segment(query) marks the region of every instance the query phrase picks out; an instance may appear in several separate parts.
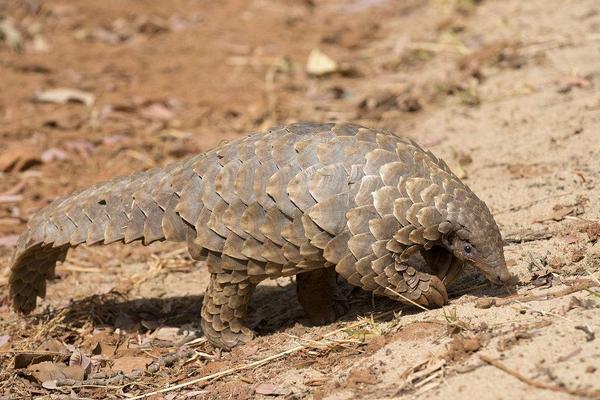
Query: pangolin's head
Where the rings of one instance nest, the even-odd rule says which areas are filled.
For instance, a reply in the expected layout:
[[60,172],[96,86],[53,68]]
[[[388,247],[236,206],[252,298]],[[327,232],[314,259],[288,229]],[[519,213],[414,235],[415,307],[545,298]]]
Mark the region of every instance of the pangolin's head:
[[477,268],[491,281],[498,284],[511,282],[511,276],[506,265],[503,249],[503,242],[500,231],[488,207],[469,190],[465,190],[450,203],[447,210],[448,232],[442,237],[442,243],[456,258]]

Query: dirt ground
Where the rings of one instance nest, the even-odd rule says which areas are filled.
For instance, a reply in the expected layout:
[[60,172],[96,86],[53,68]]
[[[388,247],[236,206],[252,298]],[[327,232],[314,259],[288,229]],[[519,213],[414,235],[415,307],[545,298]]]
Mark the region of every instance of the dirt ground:
[[[103,398],[204,399],[273,398],[297,399],[462,398],[495,399],[600,398],[600,155],[600,8],[597,0],[346,0],[176,0],[168,1],[0,0],[0,398]],[[517,295],[490,286],[473,270],[451,288],[450,305],[423,312],[345,286],[352,309],[342,320],[328,326],[309,327],[297,302],[293,280],[283,279],[260,286],[252,305],[250,324],[259,333],[256,341],[224,353],[206,343],[199,328],[198,313],[209,274],[177,245],[81,247],[71,252],[34,315],[21,318],[10,311],[7,281],[10,259],[16,239],[33,212],[58,197],[101,180],[168,163],[252,131],[287,122],[348,120],[413,138],[443,158],[491,208],[506,239],[505,253],[510,270],[518,276]]]

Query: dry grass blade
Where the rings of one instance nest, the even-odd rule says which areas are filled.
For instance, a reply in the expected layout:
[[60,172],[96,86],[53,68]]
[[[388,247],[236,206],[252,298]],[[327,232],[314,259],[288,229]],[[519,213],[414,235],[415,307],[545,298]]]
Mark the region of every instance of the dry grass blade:
[[205,376],[159,390],[129,398],[132,400],[139,399],[144,399],[151,396],[176,390],[198,383],[220,378],[221,377],[243,370],[257,367],[278,359],[290,354],[292,354],[306,347],[301,345],[300,345],[274,355],[252,363],[228,369],[209,375]]
[[404,300],[417,307],[425,311],[430,311],[430,310],[422,305],[419,304],[394,290],[389,288],[390,287],[386,287],[386,291],[387,290],[398,296]]

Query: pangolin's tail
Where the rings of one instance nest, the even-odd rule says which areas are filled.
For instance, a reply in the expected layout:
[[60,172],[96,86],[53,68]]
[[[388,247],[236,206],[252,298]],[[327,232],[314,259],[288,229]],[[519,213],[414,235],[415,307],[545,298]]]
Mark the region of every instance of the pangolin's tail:
[[44,297],[46,290],[46,280],[53,276],[56,263],[65,259],[68,249],[83,243],[89,245],[122,241],[126,243],[141,239],[146,244],[159,240],[185,241],[193,228],[176,211],[180,193],[194,172],[190,166],[191,160],[176,163],[165,169],[157,169],[99,184],[95,186],[54,202],[34,215],[30,221],[27,230],[20,236],[12,262],[10,277],[10,293],[15,310],[27,314],[35,308],[37,296]]

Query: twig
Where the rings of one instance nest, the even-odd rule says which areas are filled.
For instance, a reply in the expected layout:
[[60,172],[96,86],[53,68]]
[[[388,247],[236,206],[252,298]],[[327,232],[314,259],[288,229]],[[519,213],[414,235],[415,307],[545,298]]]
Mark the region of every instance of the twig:
[[586,271],[595,282],[600,286],[600,279],[597,278],[593,273],[586,269]]
[[105,378],[94,378],[80,381],[73,379],[60,379],[55,381],[56,387],[65,387],[78,388],[89,387],[112,388],[121,388],[121,386],[114,386],[117,385],[122,385],[126,379],[134,379],[138,377],[133,375],[129,376],[122,374],[117,374],[117,375]]
[[576,396],[591,398],[600,398],[600,390],[571,389],[559,386],[543,383],[526,377],[517,371],[510,368],[501,362],[486,355],[480,354],[479,358],[486,363],[493,366],[514,377],[520,381],[528,385],[539,389],[548,390],[556,392],[565,393]]
[[555,292],[538,295],[519,295],[508,298],[497,298],[495,302],[495,306],[502,306],[513,303],[518,302],[527,302],[552,299],[560,297],[594,287],[600,286],[599,284],[595,282],[590,280],[576,283],[572,286],[559,290]]
[[540,231],[536,232],[534,231],[530,231],[532,232],[514,233],[505,235],[504,241],[506,245],[511,244],[519,244],[529,242],[546,240],[550,239],[554,236],[553,233],[546,231]]
[[156,372],[163,366],[169,367],[179,360],[185,358],[189,358],[195,355],[195,351],[186,347],[182,347],[175,352],[161,357],[151,363],[146,369],[151,374]]
[[514,205],[508,208],[503,209],[495,212],[492,214],[495,216],[509,212],[513,211],[518,211],[522,209],[528,208],[543,201],[572,195],[575,192],[569,192],[567,193],[557,194],[544,197],[540,198],[520,204]]

